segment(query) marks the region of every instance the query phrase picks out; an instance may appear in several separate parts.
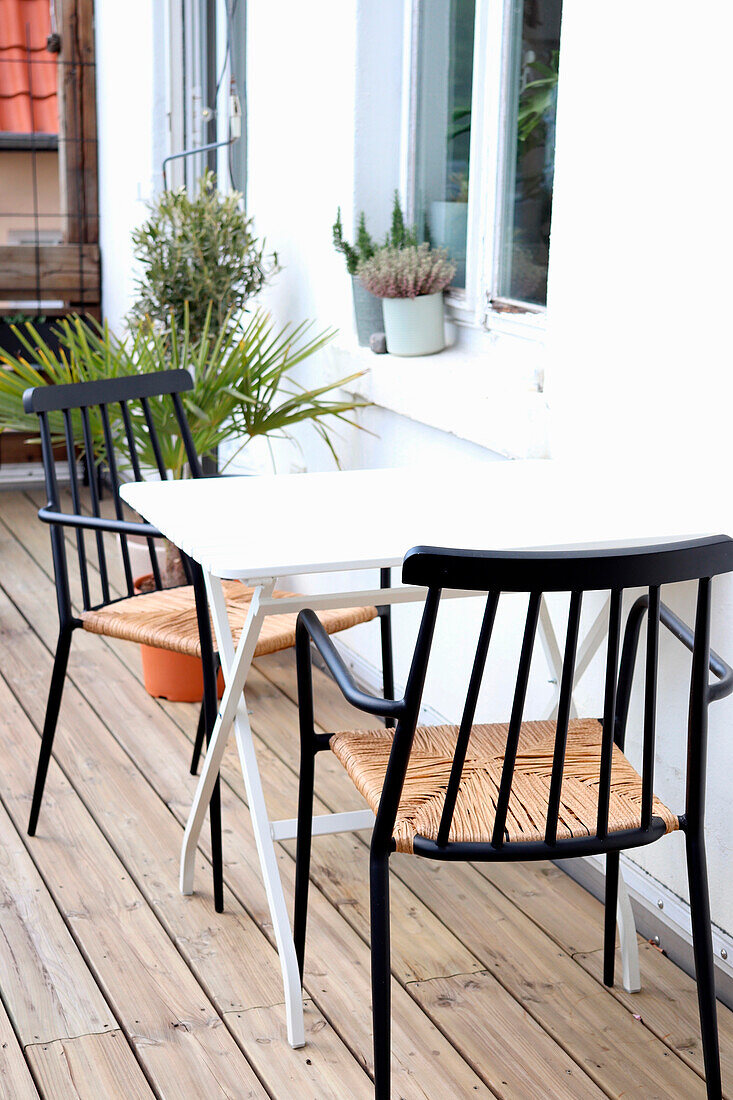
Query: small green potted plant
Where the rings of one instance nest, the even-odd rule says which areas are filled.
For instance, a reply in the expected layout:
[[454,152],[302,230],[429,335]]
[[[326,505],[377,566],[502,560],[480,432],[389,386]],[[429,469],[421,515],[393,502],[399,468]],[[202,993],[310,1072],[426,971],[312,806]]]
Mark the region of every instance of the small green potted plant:
[[361,346],[369,346],[371,334],[384,331],[384,326],[381,301],[370,294],[361,284],[355,274],[360,262],[364,262],[372,256],[378,247],[367,230],[364,211],[360,214],[356,239],[353,245],[344,239],[340,206],[332,230],[334,248],[345,257],[347,271],[352,280],[352,291],[358,343]]
[[[333,243],[336,250],[345,256],[347,272],[351,275],[358,344],[369,347],[371,334],[384,332],[382,301],[369,292],[358,277],[358,271],[361,265],[371,259],[380,247],[367,230],[365,214],[360,212],[356,239],[353,245],[344,239],[340,206],[332,229]],[[417,243],[415,229],[405,224],[398,192],[394,191],[394,196],[390,230],[385,239],[384,246],[388,245],[396,249],[410,247]]]
[[359,279],[369,292],[382,299],[387,349],[392,354],[400,356],[417,356],[433,354],[445,348],[443,292],[451,282],[456,270],[443,249],[434,249],[427,243],[402,248],[396,248],[390,245],[378,250],[370,259],[361,264],[358,270]]

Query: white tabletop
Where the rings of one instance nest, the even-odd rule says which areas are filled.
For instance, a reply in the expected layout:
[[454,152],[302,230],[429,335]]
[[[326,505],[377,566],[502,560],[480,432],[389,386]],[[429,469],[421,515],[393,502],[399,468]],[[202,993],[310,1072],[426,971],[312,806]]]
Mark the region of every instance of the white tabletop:
[[461,464],[440,469],[408,468],[137,483],[125,485],[120,492],[127,503],[212,574],[222,577],[257,578],[401,564],[405,551],[418,544],[484,549],[501,549],[653,541],[733,532],[733,500],[690,462],[683,459],[654,468],[590,460],[581,466],[549,460],[531,460]]

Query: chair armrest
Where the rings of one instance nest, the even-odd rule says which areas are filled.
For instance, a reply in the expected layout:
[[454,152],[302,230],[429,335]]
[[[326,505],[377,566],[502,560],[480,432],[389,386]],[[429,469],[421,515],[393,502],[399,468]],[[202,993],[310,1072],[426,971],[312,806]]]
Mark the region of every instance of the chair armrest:
[[[708,684],[708,698],[710,702],[726,697],[733,692],[733,670],[718,654],[711,650],[709,660],[709,669],[717,679],[717,683]],[[692,653],[694,646],[694,630],[682,620],[681,620],[665,603],[660,603],[660,623]],[[649,604],[648,594],[638,598],[630,609],[626,627],[626,636],[631,632],[632,639],[630,656],[632,668],[635,661],[640,625]]]
[[70,513],[57,512],[45,507],[39,510],[38,515],[41,520],[46,523],[107,532],[130,535],[138,535],[143,537],[160,538],[164,537],[158,529],[148,523],[104,518],[93,516],[86,516]]
[[[710,650],[709,665],[710,672],[717,677],[718,683],[708,684],[708,697],[711,702],[725,697],[733,691],[733,669],[714,651]],[[667,629],[692,653],[694,645],[694,633],[692,629],[663,603],[660,606],[660,620]]]
[[340,690],[348,702],[356,708],[366,713],[379,716],[399,718],[404,710],[404,700],[390,700],[368,694],[362,691],[357,685],[314,611],[307,609],[300,611],[297,622],[297,632],[305,631],[317,649]]

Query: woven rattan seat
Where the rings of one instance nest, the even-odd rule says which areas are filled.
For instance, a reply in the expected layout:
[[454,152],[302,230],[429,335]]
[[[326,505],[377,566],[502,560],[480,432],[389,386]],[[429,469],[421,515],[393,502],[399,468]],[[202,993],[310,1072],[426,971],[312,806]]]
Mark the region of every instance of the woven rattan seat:
[[[201,654],[193,586],[180,587],[146,593],[109,604],[99,609],[84,611],[81,616],[84,629],[90,632],[152,646],[200,658]],[[267,616],[264,620],[255,652],[255,658],[294,646],[297,613]],[[235,646],[238,641],[249,610],[253,590],[234,580],[223,583]],[[327,633],[334,633],[375,618],[377,613],[376,607],[355,607],[322,611],[319,616]],[[282,598],[294,594],[277,590],[273,595]]]
[[[393,834],[398,852],[412,852],[416,834],[436,841],[458,730],[457,726],[417,727]],[[450,833],[450,841],[490,843],[508,728],[506,724],[474,725]],[[523,723],[505,834],[506,841],[543,841],[555,738],[555,722],[539,721]],[[601,725],[595,718],[570,721],[557,834],[558,840],[596,835],[596,827],[601,746]],[[378,809],[394,731],[383,728],[336,733],[329,745],[372,810]],[[622,752],[614,746],[609,817],[609,832],[640,827],[642,779]],[[655,797],[652,813],[663,820],[667,833],[679,829],[679,819]]]

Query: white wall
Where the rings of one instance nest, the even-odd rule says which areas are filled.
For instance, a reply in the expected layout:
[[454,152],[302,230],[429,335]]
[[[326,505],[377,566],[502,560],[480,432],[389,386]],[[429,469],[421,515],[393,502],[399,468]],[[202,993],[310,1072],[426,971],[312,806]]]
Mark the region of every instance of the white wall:
[[[548,311],[549,337],[545,379],[554,453],[585,461],[589,454],[688,450],[709,455],[723,492],[727,480],[733,383],[729,347],[732,237],[724,105],[729,100],[726,65],[715,55],[716,43],[731,40],[733,12],[716,0],[703,0],[693,9],[676,2],[619,0],[612,6],[564,0]],[[342,260],[331,248],[331,226],[339,204],[349,233],[353,215],[364,207],[376,232],[385,230],[392,193],[400,176],[398,62],[402,49],[402,5],[392,0],[367,5],[320,0],[309,3],[248,0],[248,210],[284,266],[265,299],[280,321],[310,319],[342,330],[341,350],[311,363],[303,378],[332,377],[368,362],[363,353],[350,359],[351,291]],[[160,97],[163,61],[153,53],[163,2],[97,0],[101,215],[105,308],[113,322],[125,314],[131,289],[129,229],[140,221],[164,152]],[[483,448],[381,408],[362,415],[374,435],[346,431],[338,447],[345,466],[443,462],[457,455],[492,460],[491,446],[502,446],[488,430]],[[733,932],[733,887],[727,814],[733,761],[732,702],[716,703],[711,713],[709,838],[713,920]],[[444,672],[428,684],[427,702],[437,713],[455,717],[466,677],[461,664],[477,630],[477,612],[454,605],[446,609],[446,632],[438,643],[436,663]],[[660,712],[659,793],[678,803],[682,786],[686,660],[673,646],[663,686],[672,699]],[[634,857],[681,896],[687,893],[679,836]],[[505,619],[510,643],[482,698],[480,717],[505,718],[509,691],[507,677],[520,627]],[[721,600],[714,626],[714,643],[724,655],[733,653],[733,584],[717,581]],[[311,434],[299,433],[302,454],[278,447],[280,467],[328,467],[330,459]],[[396,612],[397,675],[402,678],[415,630],[415,609]],[[528,716],[541,714],[552,691],[541,655],[537,653],[537,685],[527,704]],[[377,631],[368,624],[354,632],[349,642],[367,662],[378,665]],[[601,658],[578,691],[578,702],[596,714]],[[692,595],[684,586],[666,596],[676,610],[690,614]],[[445,386],[460,386],[455,368],[446,367]]]
[[[732,454],[730,421],[733,404],[733,374],[730,349],[730,302],[733,289],[733,217],[728,196],[729,144],[716,105],[728,99],[728,75],[716,61],[717,43],[731,40],[733,9],[710,0],[691,7],[680,2],[622,0],[601,8],[584,0],[564,0],[548,308],[550,335],[546,378],[555,452],[584,462],[588,454],[703,454],[711,460],[710,475],[725,490]],[[733,775],[733,700],[724,700],[711,708],[708,834],[713,918],[733,932],[732,846],[729,825],[730,782]],[[689,665],[672,641],[664,646],[671,663],[661,686],[669,700],[660,712],[658,792],[678,806],[683,793],[685,699]],[[682,839],[680,834],[634,855],[634,859],[686,899],[687,895]],[[714,625],[714,644],[724,656],[733,654],[733,584],[724,577],[716,582],[719,603]],[[664,595],[676,610],[690,617],[695,607],[688,585]]]
[[167,152],[167,67],[164,30],[165,0],[95,0],[95,19],[100,211],[100,245],[102,264],[103,310],[111,324],[119,329],[134,297],[134,270],[129,233],[146,218],[146,203],[152,198],[159,183],[162,161]]

